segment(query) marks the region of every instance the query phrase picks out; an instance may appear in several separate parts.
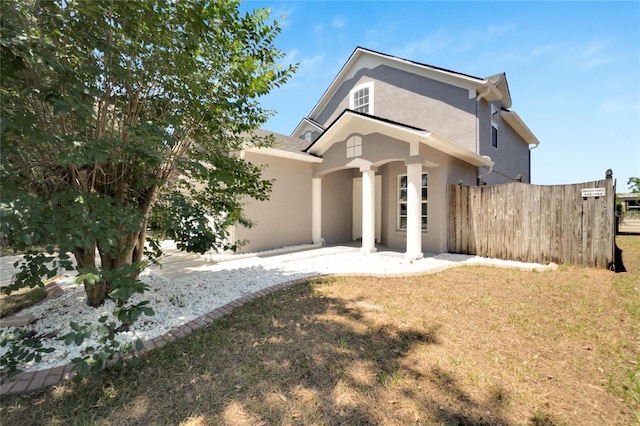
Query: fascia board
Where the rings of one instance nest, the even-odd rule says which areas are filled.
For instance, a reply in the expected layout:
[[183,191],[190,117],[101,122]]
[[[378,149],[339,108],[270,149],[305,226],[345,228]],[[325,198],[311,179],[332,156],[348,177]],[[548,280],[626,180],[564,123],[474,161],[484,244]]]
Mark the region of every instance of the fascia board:
[[526,143],[538,145],[540,142],[533,133],[526,125],[515,111],[501,111],[501,117],[524,139]]
[[508,109],[512,107],[512,101],[508,84],[506,77],[504,74],[496,86],[502,95],[501,103],[504,108]]
[[256,148],[249,148],[244,151],[248,152],[287,159],[298,161],[313,163],[322,163],[323,159],[312,155],[281,150],[266,147],[262,148]]
[[324,129],[317,124],[310,120],[305,117],[299,123],[290,136],[295,137],[297,137],[303,133],[306,127],[312,127],[316,129],[320,132],[324,132]]

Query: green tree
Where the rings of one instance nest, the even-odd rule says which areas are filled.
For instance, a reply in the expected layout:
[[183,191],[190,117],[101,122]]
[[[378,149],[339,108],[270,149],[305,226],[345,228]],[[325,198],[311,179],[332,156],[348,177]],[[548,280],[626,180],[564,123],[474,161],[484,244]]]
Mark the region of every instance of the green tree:
[[[265,9],[242,13],[237,0],[48,1],[32,0],[2,0],[0,109],[2,233],[10,236],[15,247],[28,253],[9,290],[28,285],[41,285],[41,276],[55,274],[55,266],[71,267],[63,253],[72,252],[91,307],[113,297],[121,305],[132,294],[146,289],[136,278],[145,265],[148,222],[152,211],[183,249],[200,252],[225,243],[225,230],[231,223],[251,224],[241,216],[241,198],[267,199],[271,182],[261,179],[261,170],[233,155],[248,144],[259,146],[271,144],[271,140],[246,137],[272,114],[259,105],[258,98],[287,81],[296,67],[279,64],[284,54],[273,45],[280,28]],[[51,267],[56,252],[61,260]],[[120,316],[125,321],[140,313]],[[96,265],[96,249],[102,265]]]
[[640,193],[640,178],[636,177],[630,177],[628,180],[627,184],[633,193]]

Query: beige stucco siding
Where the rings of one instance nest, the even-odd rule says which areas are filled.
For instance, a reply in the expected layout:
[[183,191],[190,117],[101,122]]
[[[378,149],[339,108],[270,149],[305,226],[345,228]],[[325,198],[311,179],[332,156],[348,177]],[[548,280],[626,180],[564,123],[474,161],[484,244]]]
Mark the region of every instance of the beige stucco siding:
[[477,152],[476,102],[474,98],[469,99],[469,90],[426,78],[418,75],[384,66],[379,66],[372,69],[362,69],[352,78],[345,81],[315,120],[326,126],[332,123],[345,109],[349,108],[349,92],[361,83],[374,81],[374,108],[373,115],[419,128],[437,132],[472,151]]
[[245,160],[257,165],[268,165],[263,172],[263,178],[274,180],[270,199],[263,202],[249,199],[244,205],[245,216],[255,224],[252,228],[247,228],[236,226],[234,236],[236,240],[248,240],[248,244],[240,248],[240,252],[251,252],[285,246],[311,243],[311,225],[312,221],[311,200],[311,192],[313,165],[308,163],[248,152],[245,156]]
[[355,176],[353,169],[346,169],[327,174],[322,180],[322,236],[327,244],[335,244],[351,241],[352,237],[352,183]]

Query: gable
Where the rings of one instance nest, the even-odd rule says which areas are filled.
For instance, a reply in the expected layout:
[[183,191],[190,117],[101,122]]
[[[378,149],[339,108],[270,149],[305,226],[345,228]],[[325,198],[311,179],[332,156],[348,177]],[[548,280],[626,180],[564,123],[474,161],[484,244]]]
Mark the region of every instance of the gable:
[[373,134],[379,134],[408,144],[407,155],[417,155],[421,144],[478,167],[490,167],[494,164],[488,157],[484,157],[455,143],[435,132],[426,130],[348,110],[346,110],[326,130],[316,141],[304,151],[320,157],[331,148],[334,144],[343,142],[353,135],[365,136]]
[[353,78],[360,70],[371,69],[383,65],[437,81],[466,90],[468,94],[468,98],[472,99],[482,93],[484,98],[489,101],[502,99],[504,95],[500,93],[495,84],[489,79],[484,79],[461,73],[388,55],[358,47],[351,56],[319,100],[308,117],[315,119],[327,106],[345,80]]

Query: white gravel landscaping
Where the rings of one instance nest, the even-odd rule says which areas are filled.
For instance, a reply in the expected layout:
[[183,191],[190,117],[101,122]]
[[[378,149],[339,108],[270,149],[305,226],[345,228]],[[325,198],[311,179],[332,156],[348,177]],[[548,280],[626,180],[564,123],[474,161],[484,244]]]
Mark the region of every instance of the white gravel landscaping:
[[[285,254],[273,252],[239,258],[212,256],[203,259],[197,273],[169,280],[162,276],[162,270],[146,270],[140,277],[151,289],[142,296],[136,295],[132,297],[133,304],[143,300],[150,300],[150,306],[156,313],[152,317],[143,316],[127,331],[119,334],[120,341],[147,340],[162,334],[174,327],[190,321],[244,295],[277,284],[297,279],[326,274],[346,274],[391,275],[433,272],[460,265],[487,265],[534,270],[544,270],[552,266],[482,258],[476,256],[441,254],[410,262],[405,261],[401,253],[385,252],[362,254],[357,248],[342,246],[317,248],[290,253],[291,248],[284,250]],[[91,340],[85,341],[82,346],[67,346],[53,336],[60,337],[70,332],[69,323],[73,321],[80,324],[95,322],[103,315],[112,316],[113,302],[107,301],[102,307],[95,309],[87,306],[83,287],[74,283],[73,277],[65,277],[58,282],[63,291],[62,296],[24,310],[19,314],[35,316],[36,321],[24,329],[35,331],[42,339],[43,346],[55,348],[54,352],[45,354],[41,362],[22,366],[25,371],[40,370],[66,364],[80,355],[87,346],[95,346],[96,342]],[[14,328],[6,328],[1,332],[11,332]],[[6,350],[0,350],[0,356],[4,356]]]

